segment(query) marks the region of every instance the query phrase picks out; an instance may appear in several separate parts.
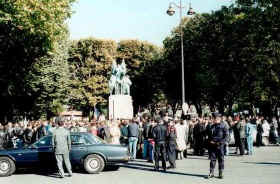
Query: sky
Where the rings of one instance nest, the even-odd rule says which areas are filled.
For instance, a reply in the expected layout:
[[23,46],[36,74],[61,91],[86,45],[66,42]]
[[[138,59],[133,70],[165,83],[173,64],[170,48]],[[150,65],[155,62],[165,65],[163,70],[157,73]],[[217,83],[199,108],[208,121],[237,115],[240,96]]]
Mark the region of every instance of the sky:
[[[70,39],[77,39],[91,37],[102,39],[111,39],[117,41],[125,39],[136,39],[150,42],[159,46],[162,46],[162,42],[171,32],[175,26],[179,24],[180,20],[178,8],[174,16],[169,16],[166,14],[170,1],[179,4],[180,0],[99,0],[80,0],[72,6],[75,12],[69,21],[70,35]],[[210,12],[221,8],[221,6],[229,6],[234,0],[182,0],[182,2],[186,7],[184,14],[186,17],[190,1],[195,12],[200,13]]]

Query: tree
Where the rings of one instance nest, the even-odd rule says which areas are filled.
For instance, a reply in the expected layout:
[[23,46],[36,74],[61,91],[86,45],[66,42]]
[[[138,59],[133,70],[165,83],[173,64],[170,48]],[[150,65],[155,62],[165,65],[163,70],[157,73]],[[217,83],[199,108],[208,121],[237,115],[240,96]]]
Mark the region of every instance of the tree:
[[55,54],[51,55],[47,55],[40,58],[33,64],[25,79],[26,84],[25,85],[26,89],[29,99],[29,104],[31,115],[34,119],[45,118],[49,119],[54,116],[56,116],[64,110],[64,106],[68,103],[69,98],[68,95],[70,92],[70,76],[69,67],[67,59],[68,59],[69,40],[67,40],[68,36],[66,36],[64,40],[60,41],[60,45],[57,49]]
[[71,6],[74,0],[50,0],[46,1],[24,0],[4,0],[0,2],[0,87],[0,99],[2,103],[0,110],[0,120],[13,118],[15,116],[21,115],[29,109],[25,109],[25,107],[29,107],[29,96],[27,86],[27,82],[25,80],[30,70],[33,70],[34,64],[42,58],[55,55],[59,45],[59,41],[64,39],[67,29],[64,21],[71,16]]
[[125,59],[127,66],[129,75],[132,81],[131,92],[134,102],[134,106],[137,107],[140,105],[146,105],[150,103],[155,96],[162,88],[161,73],[162,53],[160,48],[152,44],[145,41],[133,40],[123,40],[119,42],[117,50],[118,52],[118,57]]
[[[184,44],[186,80],[186,91],[188,101],[194,103],[199,107],[204,103],[208,103],[213,107],[217,105],[222,113],[226,106],[232,107],[233,103],[256,105],[262,106],[268,104],[267,108],[262,109],[274,109],[279,101],[279,70],[279,39],[280,37],[277,31],[279,26],[279,20],[271,16],[277,14],[276,4],[270,4],[266,6],[260,3],[256,6],[232,5],[233,6],[223,8],[210,14],[206,14],[198,15],[190,19],[185,19],[182,23],[184,34]],[[171,35],[164,40],[164,50],[166,61],[166,70],[164,76],[171,76],[167,82],[167,90],[165,91],[169,98],[177,99],[181,96],[180,91],[180,65],[180,35],[176,27]],[[269,111],[264,113],[268,115]],[[173,81],[179,81],[178,83]]]
[[69,52],[70,56],[68,61],[70,66],[71,78],[70,105],[82,110],[88,115],[93,109],[96,105],[106,105],[109,93],[108,81],[111,69],[112,62],[116,55],[117,45],[115,41],[107,40],[101,40],[92,38],[84,39],[72,42],[71,48]]

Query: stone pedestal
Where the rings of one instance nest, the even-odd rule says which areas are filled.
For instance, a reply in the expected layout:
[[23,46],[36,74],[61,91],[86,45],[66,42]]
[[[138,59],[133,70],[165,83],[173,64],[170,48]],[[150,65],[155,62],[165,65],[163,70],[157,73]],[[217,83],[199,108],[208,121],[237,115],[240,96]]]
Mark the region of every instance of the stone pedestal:
[[111,95],[109,98],[109,118],[112,119],[132,119],[133,117],[133,110],[132,97],[128,95]]

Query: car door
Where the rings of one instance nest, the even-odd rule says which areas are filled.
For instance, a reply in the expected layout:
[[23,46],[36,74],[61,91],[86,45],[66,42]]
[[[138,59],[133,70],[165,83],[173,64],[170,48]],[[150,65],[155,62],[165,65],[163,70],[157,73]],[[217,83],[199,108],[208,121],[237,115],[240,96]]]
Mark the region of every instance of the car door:
[[16,161],[16,165],[19,167],[35,167],[39,165],[39,161],[38,152],[37,148],[33,145],[30,146],[22,149],[17,150],[11,154]]
[[81,134],[74,134],[76,135],[71,135],[71,144],[70,159],[72,164],[81,164],[82,159],[87,155],[88,151],[88,146],[89,144],[85,137]]
[[52,144],[52,136],[46,136],[44,137],[38,141],[35,145],[37,147],[38,155],[39,164],[47,168],[51,168],[56,166],[56,161],[54,151]]

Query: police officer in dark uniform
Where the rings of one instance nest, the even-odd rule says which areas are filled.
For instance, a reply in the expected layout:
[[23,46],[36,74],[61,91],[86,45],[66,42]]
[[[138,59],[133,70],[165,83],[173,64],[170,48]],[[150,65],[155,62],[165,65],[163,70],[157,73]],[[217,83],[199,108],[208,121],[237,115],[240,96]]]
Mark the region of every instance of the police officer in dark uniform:
[[216,163],[217,158],[218,159],[219,169],[219,178],[222,179],[223,179],[224,162],[224,145],[229,135],[229,131],[227,127],[221,119],[221,114],[217,113],[215,113],[213,114],[214,118],[214,122],[212,126],[210,127],[209,144],[210,167],[210,172],[207,178],[213,178],[214,176],[214,171]]
[[155,149],[154,153],[155,165],[155,170],[158,171],[159,171],[159,160],[161,157],[163,171],[166,172],[166,144],[167,132],[167,128],[164,124],[162,119],[157,119],[157,125],[153,128],[152,132],[153,138],[155,142]]

